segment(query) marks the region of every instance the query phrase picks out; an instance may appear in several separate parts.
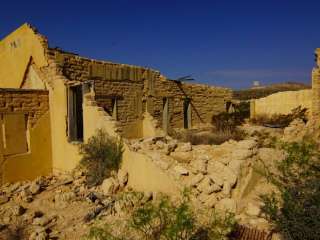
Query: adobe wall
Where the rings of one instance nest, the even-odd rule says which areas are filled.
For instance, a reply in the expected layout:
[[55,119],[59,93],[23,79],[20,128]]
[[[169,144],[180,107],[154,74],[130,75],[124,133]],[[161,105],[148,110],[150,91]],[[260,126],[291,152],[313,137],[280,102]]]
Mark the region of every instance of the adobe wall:
[[190,98],[191,102],[191,116],[192,120],[191,122],[192,126],[197,126],[206,123],[211,123],[212,116],[221,112],[226,111],[226,101],[231,100],[232,94],[230,89],[219,87],[214,87],[202,84],[192,84],[169,81],[159,78],[155,83],[154,94],[148,102],[148,110],[154,118],[156,118],[162,127],[163,113],[163,98],[169,98],[169,105],[168,109],[169,115],[169,124],[171,128],[184,128],[184,121],[183,106],[185,98]]
[[183,84],[168,80],[157,71],[151,69],[123,64],[118,64],[87,59],[75,55],[60,51],[51,49],[49,53],[57,64],[57,66],[69,82],[79,82],[92,81],[95,94],[95,100],[99,106],[110,112],[111,100],[113,98],[117,99],[117,104],[118,112],[117,119],[122,136],[129,137],[139,137],[143,136],[143,113],[147,110],[158,122],[158,126],[162,126],[163,112],[163,98],[169,97],[169,127],[174,128],[183,128],[183,104],[185,98],[191,98],[191,108],[192,126],[211,122],[212,115],[225,111],[225,105],[226,101],[231,99],[232,95],[231,90],[225,88],[215,87],[199,84]]
[[313,69],[312,74],[312,114],[314,119],[316,120],[320,120],[320,49],[316,49],[315,53],[316,59],[316,65]]
[[38,90],[9,89],[0,89],[0,113],[24,113],[28,114],[28,121],[31,126],[33,126],[41,116],[49,110],[49,104],[48,91]]
[[250,105],[250,117],[252,118],[261,115],[265,115],[270,116],[274,114],[287,114],[291,112],[291,110],[299,106],[303,107],[308,109],[310,114],[312,110],[312,94],[313,96],[312,90],[307,89],[309,90],[291,91],[281,92],[270,95],[268,97],[257,99],[251,100]]

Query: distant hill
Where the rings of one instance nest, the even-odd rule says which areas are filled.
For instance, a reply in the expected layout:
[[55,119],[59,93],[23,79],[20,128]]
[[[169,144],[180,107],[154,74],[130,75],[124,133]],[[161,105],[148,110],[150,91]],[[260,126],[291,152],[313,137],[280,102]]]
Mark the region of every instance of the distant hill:
[[265,97],[272,94],[277,92],[288,91],[296,91],[306,89],[311,89],[311,86],[303,83],[291,82],[286,82],[284,83],[279,83],[262,86],[250,88],[249,89],[235,90],[233,92],[233,97],[234,99],[243,100],[255,99]]

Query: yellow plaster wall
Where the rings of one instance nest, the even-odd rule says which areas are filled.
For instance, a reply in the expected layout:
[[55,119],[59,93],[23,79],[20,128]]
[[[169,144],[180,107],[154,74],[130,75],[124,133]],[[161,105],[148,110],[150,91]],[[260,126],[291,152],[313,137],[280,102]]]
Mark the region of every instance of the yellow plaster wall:
[[71,171],[78,163],[80,159],[80,156],[78,152],[78,144],[68,142],[67,133],[67,98],[66,87],[63,80],[57,78],[53,83],[53,89],[49,88],[49,104],[51,120],[52,138],[52,149],[53,167],[53,171]]
[[[180,190],[176,183],[165,174],[160,168],[156,166],[148,156],[135,152],[131,151],[124,142],[124,152],[122,162],[122,168],[129,172],[129,178],[128,185],[138,191],[150,191],[161,192],[169,194],[176,194],[180,193]],[[98,110],[102,108],[95,106],[91,106],[85,96],[83,105],[84,127],[84,140],[86,141],[93,135],[94,135],[97,129],[104,129],[110,136],[119,137],[119,136],[115,131],[116,127],[115,122],[106,112]],[[148,119],[148,122],[145,127],[145,135],[153,136],[156,132],[152,125],[152,119]]]
[[307,90],[293,91],[279,92],[260,99],[251,100],[250,110],[251,118],[260,115],[265,115],[270,116],[274,114],[287,114],[291,112],[291,110],[299,106],[303,107],[308,108],[310,113],[311,109],[312,99],[312,89]]
[[2,172],[3,170],[2,182],[10,182],[29,179],[31,180],[39,176],[44,175],[50,174],[52,170],[51,146],[50,129],[50,116],[48,111],[47,113],[43,115],[29,132],[30,136],[30,148],[28,153],[6,156],[1,156],[3,159]]
[[45,56],[45,50],[43,44],[39,35],[35,34],[35,32],[30,28],[28,24],[24,24],[16,30],[0,41],[0,87],[11,88],[19,88],[23,80],[24,75],[31,57],[32,57],[34,62],[39,68],[48,65]]
[[122,169],[128,171],[129,178],[128,183],[134,190],[139,191],[143,191],[160,192],[172,195],[173,194],[178,194],[182,191],[177,184],[165,173],[161,169],[155,165],[149,157],[140,153],[134,152],[129,150],[127,146],[125,146],[122,163]]

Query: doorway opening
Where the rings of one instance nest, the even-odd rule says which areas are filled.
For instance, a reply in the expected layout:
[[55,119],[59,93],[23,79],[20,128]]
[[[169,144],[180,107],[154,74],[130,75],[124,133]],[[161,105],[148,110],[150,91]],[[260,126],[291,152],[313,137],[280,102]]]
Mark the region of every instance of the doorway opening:
[[169,125],[169,99],[167,98],[163,98],[163,114],[162,125],[164,126],[162,126],[165,133],[169,132],[168,131]]
[[191,128],[191,100],[190,98],[186,98],[185,100],[184,98],[183,109],[183,114],[184,128],[187,129]]
[[82,106],[83,100],[83,92],[82,85],[76,85],[78,86],[73,86],[69,87],[68,96],[68,135],[69,141],[83,141],[83,110]]

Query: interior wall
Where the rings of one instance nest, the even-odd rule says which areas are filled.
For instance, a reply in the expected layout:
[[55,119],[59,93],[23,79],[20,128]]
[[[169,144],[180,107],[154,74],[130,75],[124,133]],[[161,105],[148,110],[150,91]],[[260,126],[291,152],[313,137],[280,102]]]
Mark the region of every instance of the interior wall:
[[[51,138],[50,123],[50,115],[48,111],[41,117],[33,127],[29,129],[30,148],[27,153],[4,156],[1,153],[2,163],[2,182],[10,182],[29,179],[31,180],[39,176],[44,175],[49,175],[52,171],[51,144]],[[1,143],[0,145],[3,146],[3,140],[4,139],[0,138]],[[2,136],[2,128],[0,128],[0,136]]]

